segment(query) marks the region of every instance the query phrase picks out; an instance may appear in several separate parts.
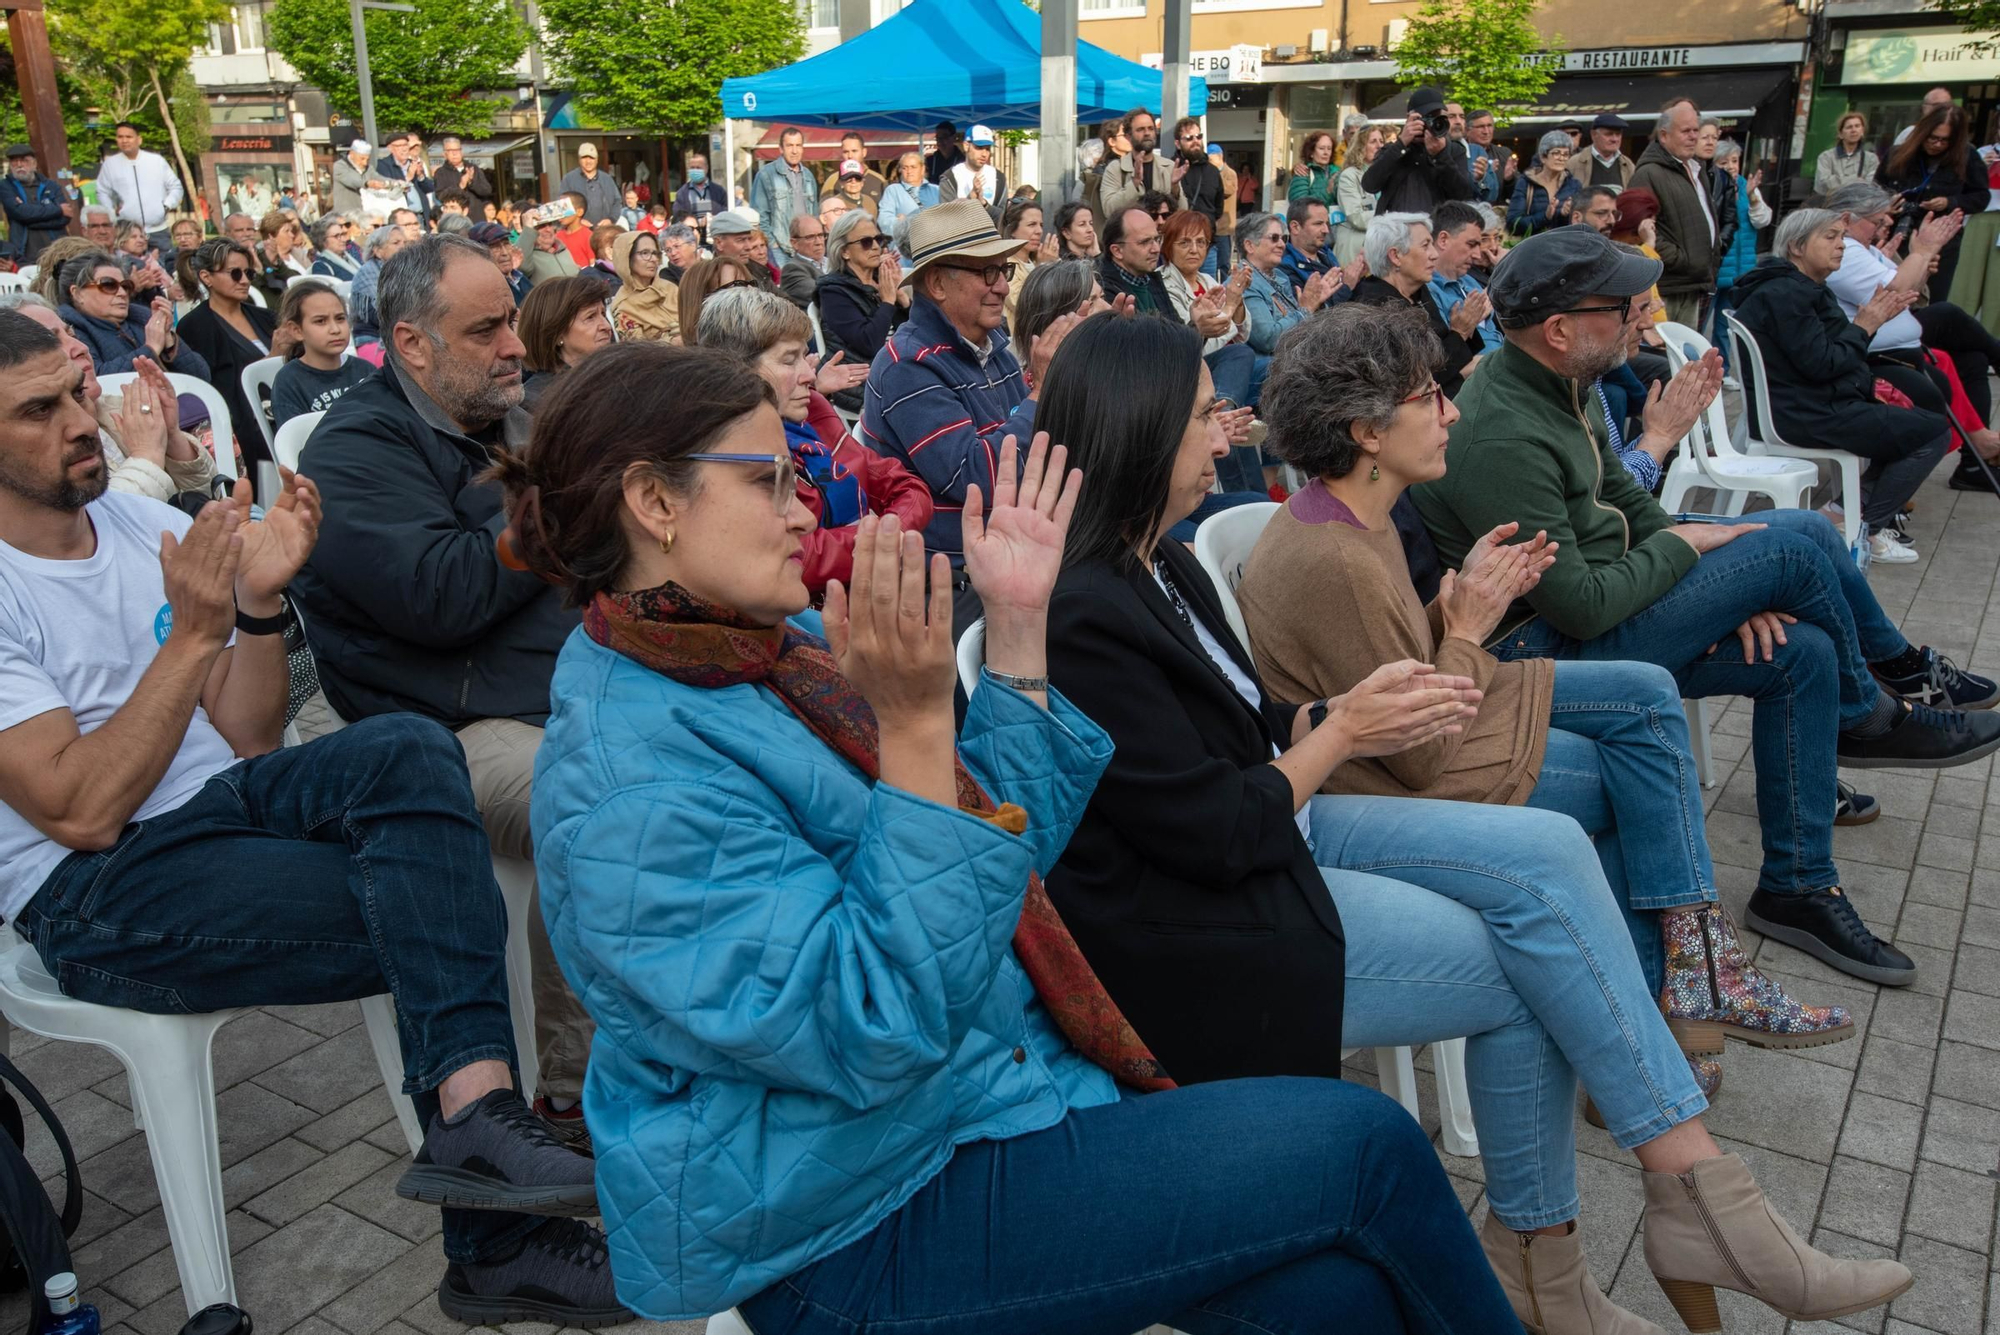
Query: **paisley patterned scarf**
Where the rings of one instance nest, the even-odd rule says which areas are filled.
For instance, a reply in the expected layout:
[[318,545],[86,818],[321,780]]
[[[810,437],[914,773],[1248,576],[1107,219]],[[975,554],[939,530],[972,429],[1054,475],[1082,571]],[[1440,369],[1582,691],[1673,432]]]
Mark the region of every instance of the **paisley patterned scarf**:
[[[770,690],[822,740],[872,780],[879,776],[878,730],[872,709],[844,678],[824,641],[786,626],[758,627],[672,583],[636,593],[600,592],[584,611],[583,628],[594,641],[678,682],[708,689],[752,681]],[[1039,997],[1073,1046],[1124,1084],[1144,1092],[1173,1088],[1174,1084],[1110,998],[1057,913],[1038,876],[1032,872],[1012,945]],[[955,768],[960,809],[986,818],[1018,835],[1025,827],[1025,814],[1015,807],[997,807],[959,760]]]

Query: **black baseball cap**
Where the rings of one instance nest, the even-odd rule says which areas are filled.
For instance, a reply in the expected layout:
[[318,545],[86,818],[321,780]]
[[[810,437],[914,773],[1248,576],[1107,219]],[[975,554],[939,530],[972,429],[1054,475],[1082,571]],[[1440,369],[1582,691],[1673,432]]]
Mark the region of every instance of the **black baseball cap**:
[[1442,111],[1445,100],[1442,93],[1434,87],[1422,86],[1413,90],[1409,95],[1407,103],[1409,111],[1424,114]]
[[1493,272],[1488,294],[1501,324],[1519,329],[1578,306],[1592,296],[1629,297],[1649,291],[1663,272],[1663,264],[1634,248],[1615,243],[1590,226],[1571,225],[1548,229],[1510,248]]

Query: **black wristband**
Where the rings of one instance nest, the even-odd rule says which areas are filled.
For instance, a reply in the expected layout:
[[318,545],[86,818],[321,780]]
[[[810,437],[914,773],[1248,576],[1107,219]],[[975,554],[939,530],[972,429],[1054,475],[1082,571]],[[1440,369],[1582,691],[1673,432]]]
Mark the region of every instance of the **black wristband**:
[[281,596],[281,610],[277,614],[266,617],[256,617],[243,612],[240,608],[236,611],[234,624],[239,633],[256,636],[282,634],[288,623],[290,609]]
[[1329,702],[1325,700],[1320,700],[1307,707],[1307,716],[1309,729],[1316,729],[1324,722],[1329,712]]

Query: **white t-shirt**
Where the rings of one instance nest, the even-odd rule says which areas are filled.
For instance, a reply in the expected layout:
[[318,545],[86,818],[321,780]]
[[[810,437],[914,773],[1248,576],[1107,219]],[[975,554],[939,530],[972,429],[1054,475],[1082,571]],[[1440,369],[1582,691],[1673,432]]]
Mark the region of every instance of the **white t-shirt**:
[[[185,513],[150,498],[113,491],[86,507],[98,537],[95,553],[82,560],[48,560],[30,556],[0,541],[0,731],[56,709],[69,709],[84,734],[101,726],[130,698],[172,626],[158,553],[163,530],[183,537],[193,523]],[[9,807],[0,804],[0,916],[11,920],[71,850],[55,843]],[[132,820],[143,820],[181,806],[217,773],[235,763],[233,751],[198,704],[173,763]]]
[[[1888,285],[1896,276],[1899,267],[1873,247],[1864,246],[1850,237],[1843,241],[1842,264],[1827,277],[1826,284],[1850,319],[1873,297],[1877,289]],[[1913,314],[1906,309],[1884,324],[1871,339],[1869,346],[1871,352],[1916,348],[1921,344],[1923,327]]]

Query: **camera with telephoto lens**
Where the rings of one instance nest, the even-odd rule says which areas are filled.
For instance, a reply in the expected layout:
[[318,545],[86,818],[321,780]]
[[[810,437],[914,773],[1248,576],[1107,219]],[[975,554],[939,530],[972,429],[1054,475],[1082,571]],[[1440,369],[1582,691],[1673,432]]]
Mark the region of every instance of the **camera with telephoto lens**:
[[1450,126],[1450,119],[1444,110],[1438,109],[1425,114],[1424,127],[1429,136],[1440,139],[1448,137]]

